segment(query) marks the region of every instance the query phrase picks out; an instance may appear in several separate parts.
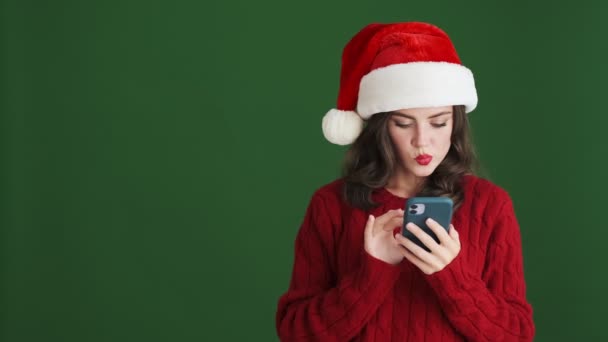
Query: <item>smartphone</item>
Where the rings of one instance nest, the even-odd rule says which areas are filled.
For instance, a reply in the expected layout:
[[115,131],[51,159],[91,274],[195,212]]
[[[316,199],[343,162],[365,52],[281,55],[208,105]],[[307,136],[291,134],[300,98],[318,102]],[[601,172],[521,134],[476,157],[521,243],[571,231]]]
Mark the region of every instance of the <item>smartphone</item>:
[[431,218],[437,222],[448,232],[452,217],[453,209],[453,203],[452,199],[445,197],[412,197],[407,200],[405,204],[405,217],[402,229],[402,235],[411,240],[419,246],[430,252],[430,249],[424,245],[421,241],[406,228],[407,223],[412,222],[418,226],[439,244],[439,240],[433,231],[427,226],[426,222],[427,218]]

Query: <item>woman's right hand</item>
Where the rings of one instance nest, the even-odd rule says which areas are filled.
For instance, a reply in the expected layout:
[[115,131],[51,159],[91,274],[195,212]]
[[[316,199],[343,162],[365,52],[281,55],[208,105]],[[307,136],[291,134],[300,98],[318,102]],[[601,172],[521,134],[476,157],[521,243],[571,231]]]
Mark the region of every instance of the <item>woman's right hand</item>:
[[403,226],[404,210],[400,209],[394,210],[390,210],[377,218],[372,215],[369,215],[364,234],[364,247],[366,252],[372,256],[385,262],[394,265],[398,264],[403,260],[404,256],[401,250],[403,248],[395,238],[393,232],[394,228]]

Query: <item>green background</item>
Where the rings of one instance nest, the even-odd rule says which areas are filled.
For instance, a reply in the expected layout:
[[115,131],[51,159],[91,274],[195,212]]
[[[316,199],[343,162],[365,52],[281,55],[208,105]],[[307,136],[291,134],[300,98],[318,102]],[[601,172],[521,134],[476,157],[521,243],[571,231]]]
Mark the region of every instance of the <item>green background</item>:
[[299,2],[109,1],[54,1],[6,0],[0,2],[0,341],[274,341],[274,316],[278,297],[286,290],[291,272],[294,239],[313,191],[337,177],[345,148],[325,142],[321,132],[321,117],[336,104],[342,46],[360,29],[370,22],[429,21],[448,31],[465,65],[474,71],[480,103],[471,115],[474,137],[486,177],[510,191],[522,229],[529,302],[533,304],[538,341],[596,341],[608,339],[604,318],[608,316],[606,266],[606,146],[605,82],[607,78],[606,5],[571,1],[558,5],[554,2],[320,1]]

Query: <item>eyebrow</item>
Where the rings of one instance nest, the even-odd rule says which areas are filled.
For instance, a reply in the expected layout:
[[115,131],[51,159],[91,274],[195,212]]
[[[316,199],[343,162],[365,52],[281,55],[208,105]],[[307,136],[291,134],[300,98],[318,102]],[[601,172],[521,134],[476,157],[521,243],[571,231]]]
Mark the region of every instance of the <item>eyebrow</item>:
[[[397,112],[392,112],[393,115],[396,115],[404,117],[409,119],[416,120],[415,118],[409,115]],[[429,119],[437,117],[443,115],[452,113],[452,111],[443,111],[445,112],[441,112],[428,117]]]

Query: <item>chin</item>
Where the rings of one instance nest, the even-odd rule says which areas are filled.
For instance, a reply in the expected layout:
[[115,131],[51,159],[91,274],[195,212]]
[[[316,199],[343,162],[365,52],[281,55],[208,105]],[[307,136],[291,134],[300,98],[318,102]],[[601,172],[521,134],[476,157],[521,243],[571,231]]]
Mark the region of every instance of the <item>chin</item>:
[[427,177],[431,175],[433,173],[434,169],[432,170],[422,172],[418,172],[417,171],[416,176],[421,177]]
[[427,177],[429,176],[435,171],[436,167],[423,167],[417,166],[412,170],[414,175],[418,177]]

